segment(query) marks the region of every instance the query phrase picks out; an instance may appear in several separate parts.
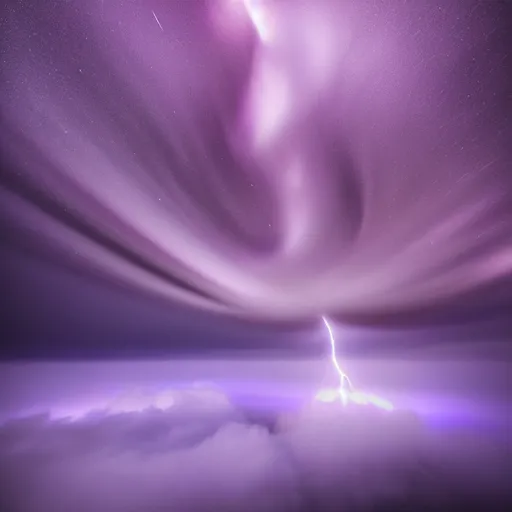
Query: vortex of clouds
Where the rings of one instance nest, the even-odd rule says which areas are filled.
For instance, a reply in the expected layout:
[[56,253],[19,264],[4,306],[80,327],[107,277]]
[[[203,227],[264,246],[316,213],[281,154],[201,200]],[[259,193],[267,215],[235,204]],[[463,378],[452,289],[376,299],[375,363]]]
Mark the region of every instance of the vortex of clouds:
[[499,46],[500,7],[484,2],[372,2],[218,0],[191,2],[70,1],[52,3],[11,1],[3,7],[1,112],[3,165],[0,193],[2,212],[58,261],[118,284],[168,300],[240,316],[269,319],[307,318],[324,314],[343,317],[385,314],[436,305],[511,276],[512,264],[508,131],[504,109],[508,89],[503,51]]

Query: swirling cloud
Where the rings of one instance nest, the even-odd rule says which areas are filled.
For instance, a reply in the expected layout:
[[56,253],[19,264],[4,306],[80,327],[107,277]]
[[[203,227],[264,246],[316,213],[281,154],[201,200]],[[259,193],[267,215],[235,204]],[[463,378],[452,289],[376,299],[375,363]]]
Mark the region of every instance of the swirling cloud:
[[116,283],[172,301],[245,317],[268,319],[310,318],[325,313],[349,318],[389,314],[433,306],[510,277],[512,264],[508,127],[503,109],[508,88],[497,11],[480,2],[387,2],[269,2],[220,0],[209,2],[96,2],[57,2],[48,7],[36,2],[13,2],[7,7],[3,39],[2,150],[7,162],[0,191],[3,211],[60,259]]

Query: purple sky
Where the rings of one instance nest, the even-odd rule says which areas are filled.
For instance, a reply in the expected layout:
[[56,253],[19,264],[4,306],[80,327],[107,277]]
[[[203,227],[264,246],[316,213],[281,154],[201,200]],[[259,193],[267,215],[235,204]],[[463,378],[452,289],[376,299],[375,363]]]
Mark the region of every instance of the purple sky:
[[[459,510],[468,504],[498,511],[489,498],[510,498],[510,363],[512,359],[512,121],[511,1],[464,0],[6,0],[0,8],[0,289],[4,298],[0,314],[0,398],[0,510],[28,512],[279,511],[412,509]],[[349,406],[317,400],[319,390],[339,384],[327,354],[330,346],[322,316],[328,316],[339,358],[355,386]],[[391,402],[386,411],[360,403],[364,392]]]
[[289,326],[299,327],[298,343],[313,332],[319,315],[326,314],[344,323],[372,325],[459,323],[497,315],[493,338],[505,339],[512,329],[510,320],[512,257],[510,115],[510,8],[507,2],[450,1],[374,2],[215,0],[207,1],[69,2],[10,1],[1,8],[1,149],[2,279],[9,294],[4,334],[16,346],[65,345],[68,338],[115,338],[118,349],[141,351],[143,333],[164,348],[168,333],[200,348],[244,346],[291,345]]

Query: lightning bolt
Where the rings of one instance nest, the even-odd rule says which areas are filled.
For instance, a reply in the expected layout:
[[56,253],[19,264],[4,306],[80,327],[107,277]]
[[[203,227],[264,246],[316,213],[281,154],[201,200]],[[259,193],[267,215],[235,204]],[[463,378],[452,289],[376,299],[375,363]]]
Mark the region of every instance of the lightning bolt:
[[339,365],[336,354],[336,345],[332,328],[327,318],[322,315],[322,319],[328,331],[331,348],[331,361],[340,379],[340,386],[336,389],[322,389],[316,394],[316,399],[322,402],[333,402],[339,400],[345,405],[351,403],[359,405],[372,405],[380,409],[387,411],[391,411],[395,408],[392,403],[375,395],[356,390],[355,391],[349,378]]
[[328,331],[331,347],[331,359],[334,367],[340,378],[340,389],[344,389],[347,384],[349,389],[352,389],[352,385],[350,380],[346,373],[342,370],[338,362],[336,354],[336,345],[334,337],[333,331],[326,317],[322,315],[322,319]]

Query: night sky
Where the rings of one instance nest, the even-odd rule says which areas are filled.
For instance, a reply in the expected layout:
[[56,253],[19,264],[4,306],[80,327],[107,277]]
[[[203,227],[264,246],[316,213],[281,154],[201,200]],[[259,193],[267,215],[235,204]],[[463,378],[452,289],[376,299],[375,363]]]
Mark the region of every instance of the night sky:
[[324,313],[352,332],[347,350],[363,355],[441,343],[477,346],[480,355],[512,353],[512,1],[271,1],[261,4],[229,0],[126,1],[3,1],[0,14],[0,287],[2,291],[1,358],[149,357],[172,353],[207,354],[261,350],[303,355],[326,349],[317,326]]
[[280,512],[426,510],[512,510],[512,384],[512,0],[5,0],[0,6],[0,389],[0,510],[27,512],[231,511]]

